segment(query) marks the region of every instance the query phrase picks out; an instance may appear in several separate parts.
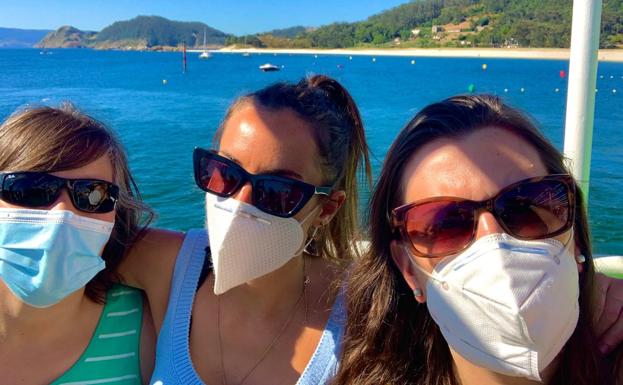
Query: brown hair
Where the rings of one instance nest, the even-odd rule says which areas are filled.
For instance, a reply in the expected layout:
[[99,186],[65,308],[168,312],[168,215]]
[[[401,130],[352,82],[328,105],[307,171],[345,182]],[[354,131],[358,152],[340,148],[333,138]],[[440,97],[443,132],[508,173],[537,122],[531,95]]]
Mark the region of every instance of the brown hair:
[[337,81],[327,76],[318,75],[303,79],[297,83],[280,82],[238,98],[229,109],[214,138],[214,145],[218,147],[225,124],[232,115],[247,103],[255,103],[270,110],[291,109],[314,128],[314,136],[323,163],[322,168],[326,184],[334,186],[334,190],[342,190],[346,192],[346,200],[344,206],[329,224],[317,234],[314,244],[316,254],[335,261],[347,261],[359,253],[354,242],[359,239],[357,210],[358,192],[357,170],[362,165],[368,183],[371,184],[371,170],[363,124],[358,108],[348,91]]
[[[371,235],[371,248],[356,265],[350,275],[347,290],[347,324],[340,367],[334,384],[355,384],[360,385],[393,384],[458,385],[449,348],[438,327],[429,314],[426,305],[417,302],[391,257],[390,242],[394,239],[389,219],[391,210],[401,204],[401,179],[408,162],[421,147],[439,138],[455,138],[467,135],[484,127],[497,127],[509,130],[533,146],[538,152],[549,173],[554,174],[568,173],[561,154],[539,131],[527,117],[517,110],[505,105],[498,97],[484,95],[455,96],[426,107],[409,122],[394,141],[388,153],[372,198],[368,221]],[[586,259],[585,270],[580,279],[580,317],[575,331],[560,354],[560,364],[552,379],[551,384],[584,384],[607,383],[612,377],[601,368],[592,332],[592,299],[594,291],[594,272],[586,213],[581,193],[578,188],[574,225],[575,243]]]
[[104,249],[102,256],[106,263],[106,268],[100,272],[86,285],[85,292],[88,298],[101,304],[105,299],[105,293],[118,279],[115,270],[129,249],[153,217],[153,213],[142,201],[135,182],[130,172],[125,151],[115,135],[103,124],[77,110],[71,104],[64,104],[58,108],[46,107],[31,107],[17,111],[3,122],[0,128],[0,171],[30,171],[53,172],[82,167],[106,154],[110,157],[113,169],[113,182],[120,187],[120,195],[116,205],[115,222],[111,236]]

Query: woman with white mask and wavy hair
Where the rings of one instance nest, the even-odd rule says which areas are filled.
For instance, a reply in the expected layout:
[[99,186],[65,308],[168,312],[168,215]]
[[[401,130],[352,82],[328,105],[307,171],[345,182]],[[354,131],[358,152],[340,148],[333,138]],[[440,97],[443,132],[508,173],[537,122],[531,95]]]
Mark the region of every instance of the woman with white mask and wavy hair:
[[598,353],[596,325],[601,312],[596,310],[598,299],[586,213],[582,195],[563,163],[563,156],[542,136],[529,119],[494,96],[457,96],[425,107],[403,129],[390,148],[373,195],[370,212],[371,247],[351,273],[347,287],[347,324],[340,370],[334,385],[410,384],[442,385],[503,384],[619,384],[623,379],[622,350],[620,346],[605,356]]
[[152,384],[302,384],[323,384],[330,378],[336,369],[344,316],[341,286],[345,268],[357,253],[355,243],[359,239],[357,221],[358,174],[361,168],[370,180],[370,168],[362,123],[357,107],[348,92],[336,81],[325,76],[313,76],[294,83],[277,83],[242,97],[233,103],[217,131],[212,148],[194,150],[194,170],[196,183],[206,194],[207,231],[189,231],[182,245],[182,235],[156,230],[147,235],[119,270],[127,283],[145,289],[153,309],[156,327],[159,331],[156,366]]

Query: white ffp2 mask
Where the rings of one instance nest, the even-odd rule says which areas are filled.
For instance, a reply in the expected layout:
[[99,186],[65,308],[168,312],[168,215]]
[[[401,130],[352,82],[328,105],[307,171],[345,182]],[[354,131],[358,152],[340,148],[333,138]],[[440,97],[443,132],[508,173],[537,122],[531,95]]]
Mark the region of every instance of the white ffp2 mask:
[[579,287],[577,266],[574,257],[562,243],[554,239],[523,241],[506,234],[493,234],[479,239],[457,256],[448,258],[437,265],[431,275],[413,262],[415,267],[429,277],[427,285],[427,304],[429,311],[451,348],[474,364],[505,375],[524,377],[540,381],[540,372],[553,361],[575,329],[579,314]]
[[313,210],[300,222],[293,218],[283,218],[268,214],[249,204],[230,198],[222,198],[206,192],[206,203],[207,223],[212,260],[215,277],[214,293],[218,295],[224,293],[232,288],[276,270],[284,265],[295,256],[302,252],[305,247],[305,235],[302,224],[310,218],[318,210]]

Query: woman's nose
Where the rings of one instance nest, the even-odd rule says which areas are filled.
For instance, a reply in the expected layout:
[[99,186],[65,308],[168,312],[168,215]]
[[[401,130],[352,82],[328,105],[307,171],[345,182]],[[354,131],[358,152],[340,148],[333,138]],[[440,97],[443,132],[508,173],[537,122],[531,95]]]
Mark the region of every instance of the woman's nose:
[[487,235],[504,233],[504,229],[500,225],[494,216],[489,212],[483,212],[479,215],[478,220],[475,240]]
[[63,188],[58,198],[52,204],[49,209],[52,210],[66,210],[71,211],[75,213],[78,213],[73,204],[66,188]]
[[248,182],[242,186],[232,197],[237,200],[248,204],[252,204],[252,187],[250,182]]

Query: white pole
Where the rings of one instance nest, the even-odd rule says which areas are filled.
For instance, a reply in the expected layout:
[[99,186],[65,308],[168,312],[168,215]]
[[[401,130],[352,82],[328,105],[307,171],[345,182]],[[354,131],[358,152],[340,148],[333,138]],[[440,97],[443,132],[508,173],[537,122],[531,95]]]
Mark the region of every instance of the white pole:
[[570,161],[570,169],[580,185],[587,204],[589,189],[590,169],[594,115],[596,82],[598,59],[598,54],[602,7],[602,0],[574,0],[573,5],[573,13],[569,68],[566,119],[564,146],[564,154]]

